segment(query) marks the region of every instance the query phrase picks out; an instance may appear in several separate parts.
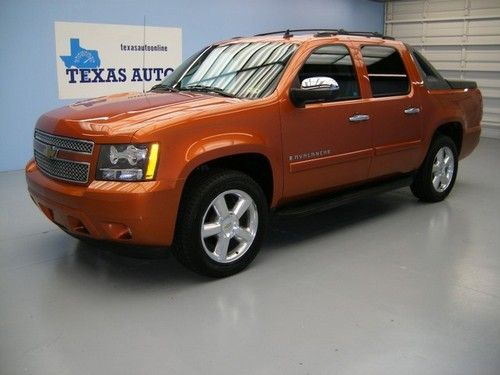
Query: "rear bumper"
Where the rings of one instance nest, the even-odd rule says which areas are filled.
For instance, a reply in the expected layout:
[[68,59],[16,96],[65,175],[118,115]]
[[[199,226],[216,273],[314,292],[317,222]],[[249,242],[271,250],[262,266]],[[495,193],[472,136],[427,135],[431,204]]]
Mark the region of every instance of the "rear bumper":
[[50,220],[78,236],[87,236],[91,238],[139,245],[156,246],[170,246],[173,240],[177,213],[182,187],[177,181],[167,182],[163,181],[133,182],[92,181],[88,186],[79,186],[50,179],[40,172],[33,160],[26,165],[26,176],[29,194],[40,209]]

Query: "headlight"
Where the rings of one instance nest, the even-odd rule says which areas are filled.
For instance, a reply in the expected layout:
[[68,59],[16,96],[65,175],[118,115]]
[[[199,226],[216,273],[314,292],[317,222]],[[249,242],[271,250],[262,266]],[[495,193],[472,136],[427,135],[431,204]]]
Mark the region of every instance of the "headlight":
[[101,145],[96,175],[97,180],[134,181],[152,180],[155,174],[158,157],[159,146],[156,142],[151,144],[127,144]]

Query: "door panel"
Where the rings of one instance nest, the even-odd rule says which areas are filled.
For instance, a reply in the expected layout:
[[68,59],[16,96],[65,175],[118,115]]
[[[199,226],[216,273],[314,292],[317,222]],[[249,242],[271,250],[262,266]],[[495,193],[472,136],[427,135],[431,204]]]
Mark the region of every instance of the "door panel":
[[320,47],[311,52],[294,81],[294,87],[300,87],[304,79],[315,77],[332,77],[338,84],[337,96],[333,101],[309,104],[302,108],[295,107],[288,98],[280,103],[280,110],[282,123],[284,170],[284,198],[288,199],[302,197],[322,191],[330,190],[367,179],[369,168],[373,153],[372,142],[372,125],[369,112],[370,106],[366,100],[362,100],[356,72],[350,52],[344,44],[333,44]]
[[365,114],[369,116],[369,104],[357,100],[349,102],[339,102],[308,105],[304,108],[296,108],[288,103],[282,103],[283,143],[285,166],[285,197],[295,197],[352,183],[366,179],[373,152],[371,138],[371,121],[353,122],[349,121],[350,117],[360,114]]
[[366,45],[361,48],[361,53],[369,78],[372,97],[370,101],[372,117],[374,157],[369,173],[370,177],[376,177],[399,173],[409,172],[417,167],[422,134],[421,110],[420,101],[413,88],[401,55],[397,49],[392,47],[375,45]]
[[421,141],[421,117],[419,112],[411,114],[405,113],[405,110],[416,108],[420,109],[418,99],[417,101],[413,94],[403,97],[390,97],[374,99],[371,103],[372,109],[374,158],[370,171],[370,177],[375,177],[398,173],[402,173],[411,171],[415,169],[419,160]]

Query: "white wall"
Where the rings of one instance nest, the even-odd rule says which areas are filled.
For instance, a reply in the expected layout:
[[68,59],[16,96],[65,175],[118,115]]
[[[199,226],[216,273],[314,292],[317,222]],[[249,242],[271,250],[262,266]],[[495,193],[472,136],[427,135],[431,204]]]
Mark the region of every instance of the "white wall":
[[386,5],[385,28],[386,34],[394,36],[418,48],[436,67],[446,78],[472,80],[477,82],[483,95],[484,106],[483,127],[482,135],[486,137],[500,138],[500,0],[417,0],[405,1],[388,1]]

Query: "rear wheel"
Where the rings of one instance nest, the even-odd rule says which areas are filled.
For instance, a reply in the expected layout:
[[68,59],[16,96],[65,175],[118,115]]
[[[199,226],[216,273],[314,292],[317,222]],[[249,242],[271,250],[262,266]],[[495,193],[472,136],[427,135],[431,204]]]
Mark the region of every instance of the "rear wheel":
[[183,196],[177,226],[176,237],[173,251],[179,261],[192,270],[199,273],[213,277],[225,277],[240,271],[250,264],[257,254],[261,244],[267,220],[267,203],[264,193],[258,184],[248,176],[240,172],[227,170],[218,170],[205,175],[199,175],[191,179]]
[[411,187],[413,194],[422,201],[435,202],[443,200],[451,191],[454,185],[458,168],[458,156],[455,144],[452,139],[446,136],[440,135],[432,143],[425,160],[415,177],[415,179]]

